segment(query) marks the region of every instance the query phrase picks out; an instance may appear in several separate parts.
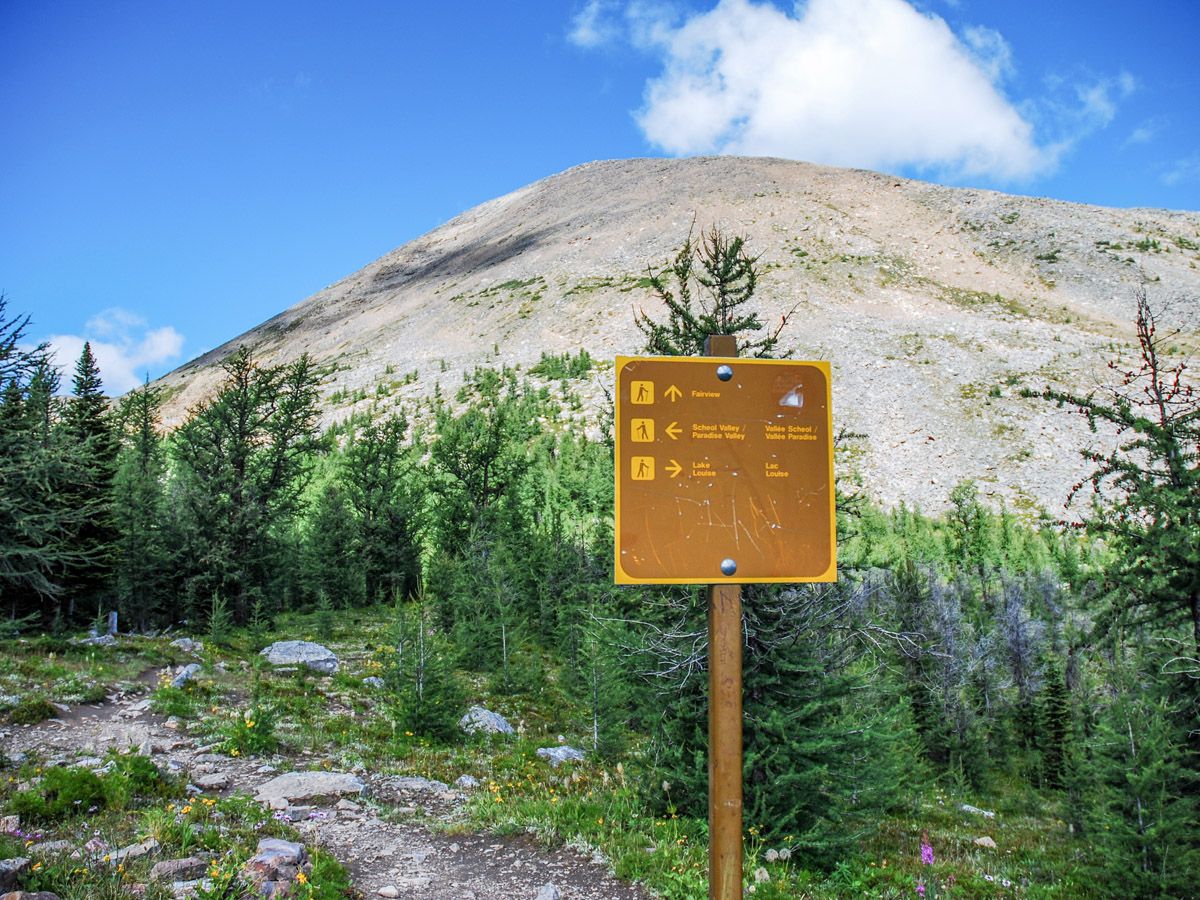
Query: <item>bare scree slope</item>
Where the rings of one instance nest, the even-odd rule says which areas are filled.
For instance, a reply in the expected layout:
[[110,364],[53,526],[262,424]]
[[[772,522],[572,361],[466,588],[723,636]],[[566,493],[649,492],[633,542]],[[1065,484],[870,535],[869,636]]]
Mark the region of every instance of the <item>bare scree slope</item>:
[[1165,319],[1185,329],[1181,348],[1195,347],[1200,319],[1200,213],[1141,209],[1118,210],[926,184],[891,176],[774,159],[721,158],[611,160],[578,166],[470,210],[163,378],[171,393],[165,417],[173,425],[220,380],[220,361],[234,348],[248,344],[263,363],[286,361],[304,352],[338,369],[326,387],[328,422],[347,414],[356,391],[391,384],[399,401],[453,386],[463,371],[478,365],[532,365],[542,354],[586,349],[601,361],[641,350],[632,312],[654,303],[640,279],[671,256],[695,221],[745,235],[762,268],[757,305],[768,322],[800,303],[786,333],[795,358],[832,360],[835,423],[866,435],[852,461],[872,494],[887,504],[903,500],[936,510],[957,480],[977,478],[982,492],[1013,506],[1061,507],[1066,489],[1082,470],[1077,450],[1090,439],[1084,424],[1019,394],[1020,386],[1069,385],[1080,391],[1105,380],[1103,365],[1131,336],[1135,292],[1140,285],[1160,302],[1175,301]]

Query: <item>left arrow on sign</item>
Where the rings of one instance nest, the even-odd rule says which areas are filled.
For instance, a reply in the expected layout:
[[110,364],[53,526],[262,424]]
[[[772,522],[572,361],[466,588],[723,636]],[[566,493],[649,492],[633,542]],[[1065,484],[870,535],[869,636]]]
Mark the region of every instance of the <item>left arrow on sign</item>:
[[677,422],[671,422],[665,429],[665,433],[673,440],[678,440],[678,437],[682,430],[679,426]]

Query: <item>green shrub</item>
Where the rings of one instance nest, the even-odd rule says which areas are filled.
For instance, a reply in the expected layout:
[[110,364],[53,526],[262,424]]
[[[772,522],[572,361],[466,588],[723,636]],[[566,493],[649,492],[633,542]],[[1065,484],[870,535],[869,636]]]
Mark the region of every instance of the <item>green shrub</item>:
[[182,719],[194,717],[197,713],[199,700],[193,693],[185,688],[177,688],[169,685],[157,689],[152,696],[151,707],[153,711],[162,715],[178,717]]
[[34,789],[16,792],[11,799],[9,807],[25,821],[36,823],[52,823],[73,816],[94,812],[106,805],[106,795],[104,785],[99,776],[89,770],[78,768],[52,767],[46,771],[42,780]]
[[255,706],[236,717],[222,730],[226,738],[222,748],[233,755],[253,755],[273,752],[279,746],[275,732],[276,723],[274,710],[266,706]]
[[31,725],[54,718],[58,713],[57,709],[50,703],[42,698],[31,698],[22,701],[13,708],[9,716],[12,723],[22,725]]

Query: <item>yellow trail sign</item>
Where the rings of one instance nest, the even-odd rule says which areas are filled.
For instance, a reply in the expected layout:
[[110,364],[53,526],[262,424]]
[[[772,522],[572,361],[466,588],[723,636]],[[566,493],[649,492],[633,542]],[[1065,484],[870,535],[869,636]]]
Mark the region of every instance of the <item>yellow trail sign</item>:
[[728,583],[833,581],[836,577],[832,420],[829,363],[706,357],[617,357],[615,570],[617,583]]

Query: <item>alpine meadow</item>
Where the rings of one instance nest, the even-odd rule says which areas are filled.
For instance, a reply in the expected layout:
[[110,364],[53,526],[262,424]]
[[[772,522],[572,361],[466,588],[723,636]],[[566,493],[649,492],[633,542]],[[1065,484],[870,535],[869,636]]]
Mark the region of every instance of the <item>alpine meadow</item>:
[[470,210],[164,376],[114,398],[87,343],[65,384],[16,294],[0,298],[0,805],[0,888],[75,898],[393,897],[694,898],[708,896],[708,641],[703,587],[614,583],[614,359],[617,355],[700,356],[709,335],[734,335],[741,357],[831,361],[836,485],[837,582],[743,586],[744,892],[758,898],[1195,897],[1200,869],[1200,393],[1190,362],[1200,345],[1200,213],[1082,206],[777,159],[728,156],[596,162],[565,171]]

